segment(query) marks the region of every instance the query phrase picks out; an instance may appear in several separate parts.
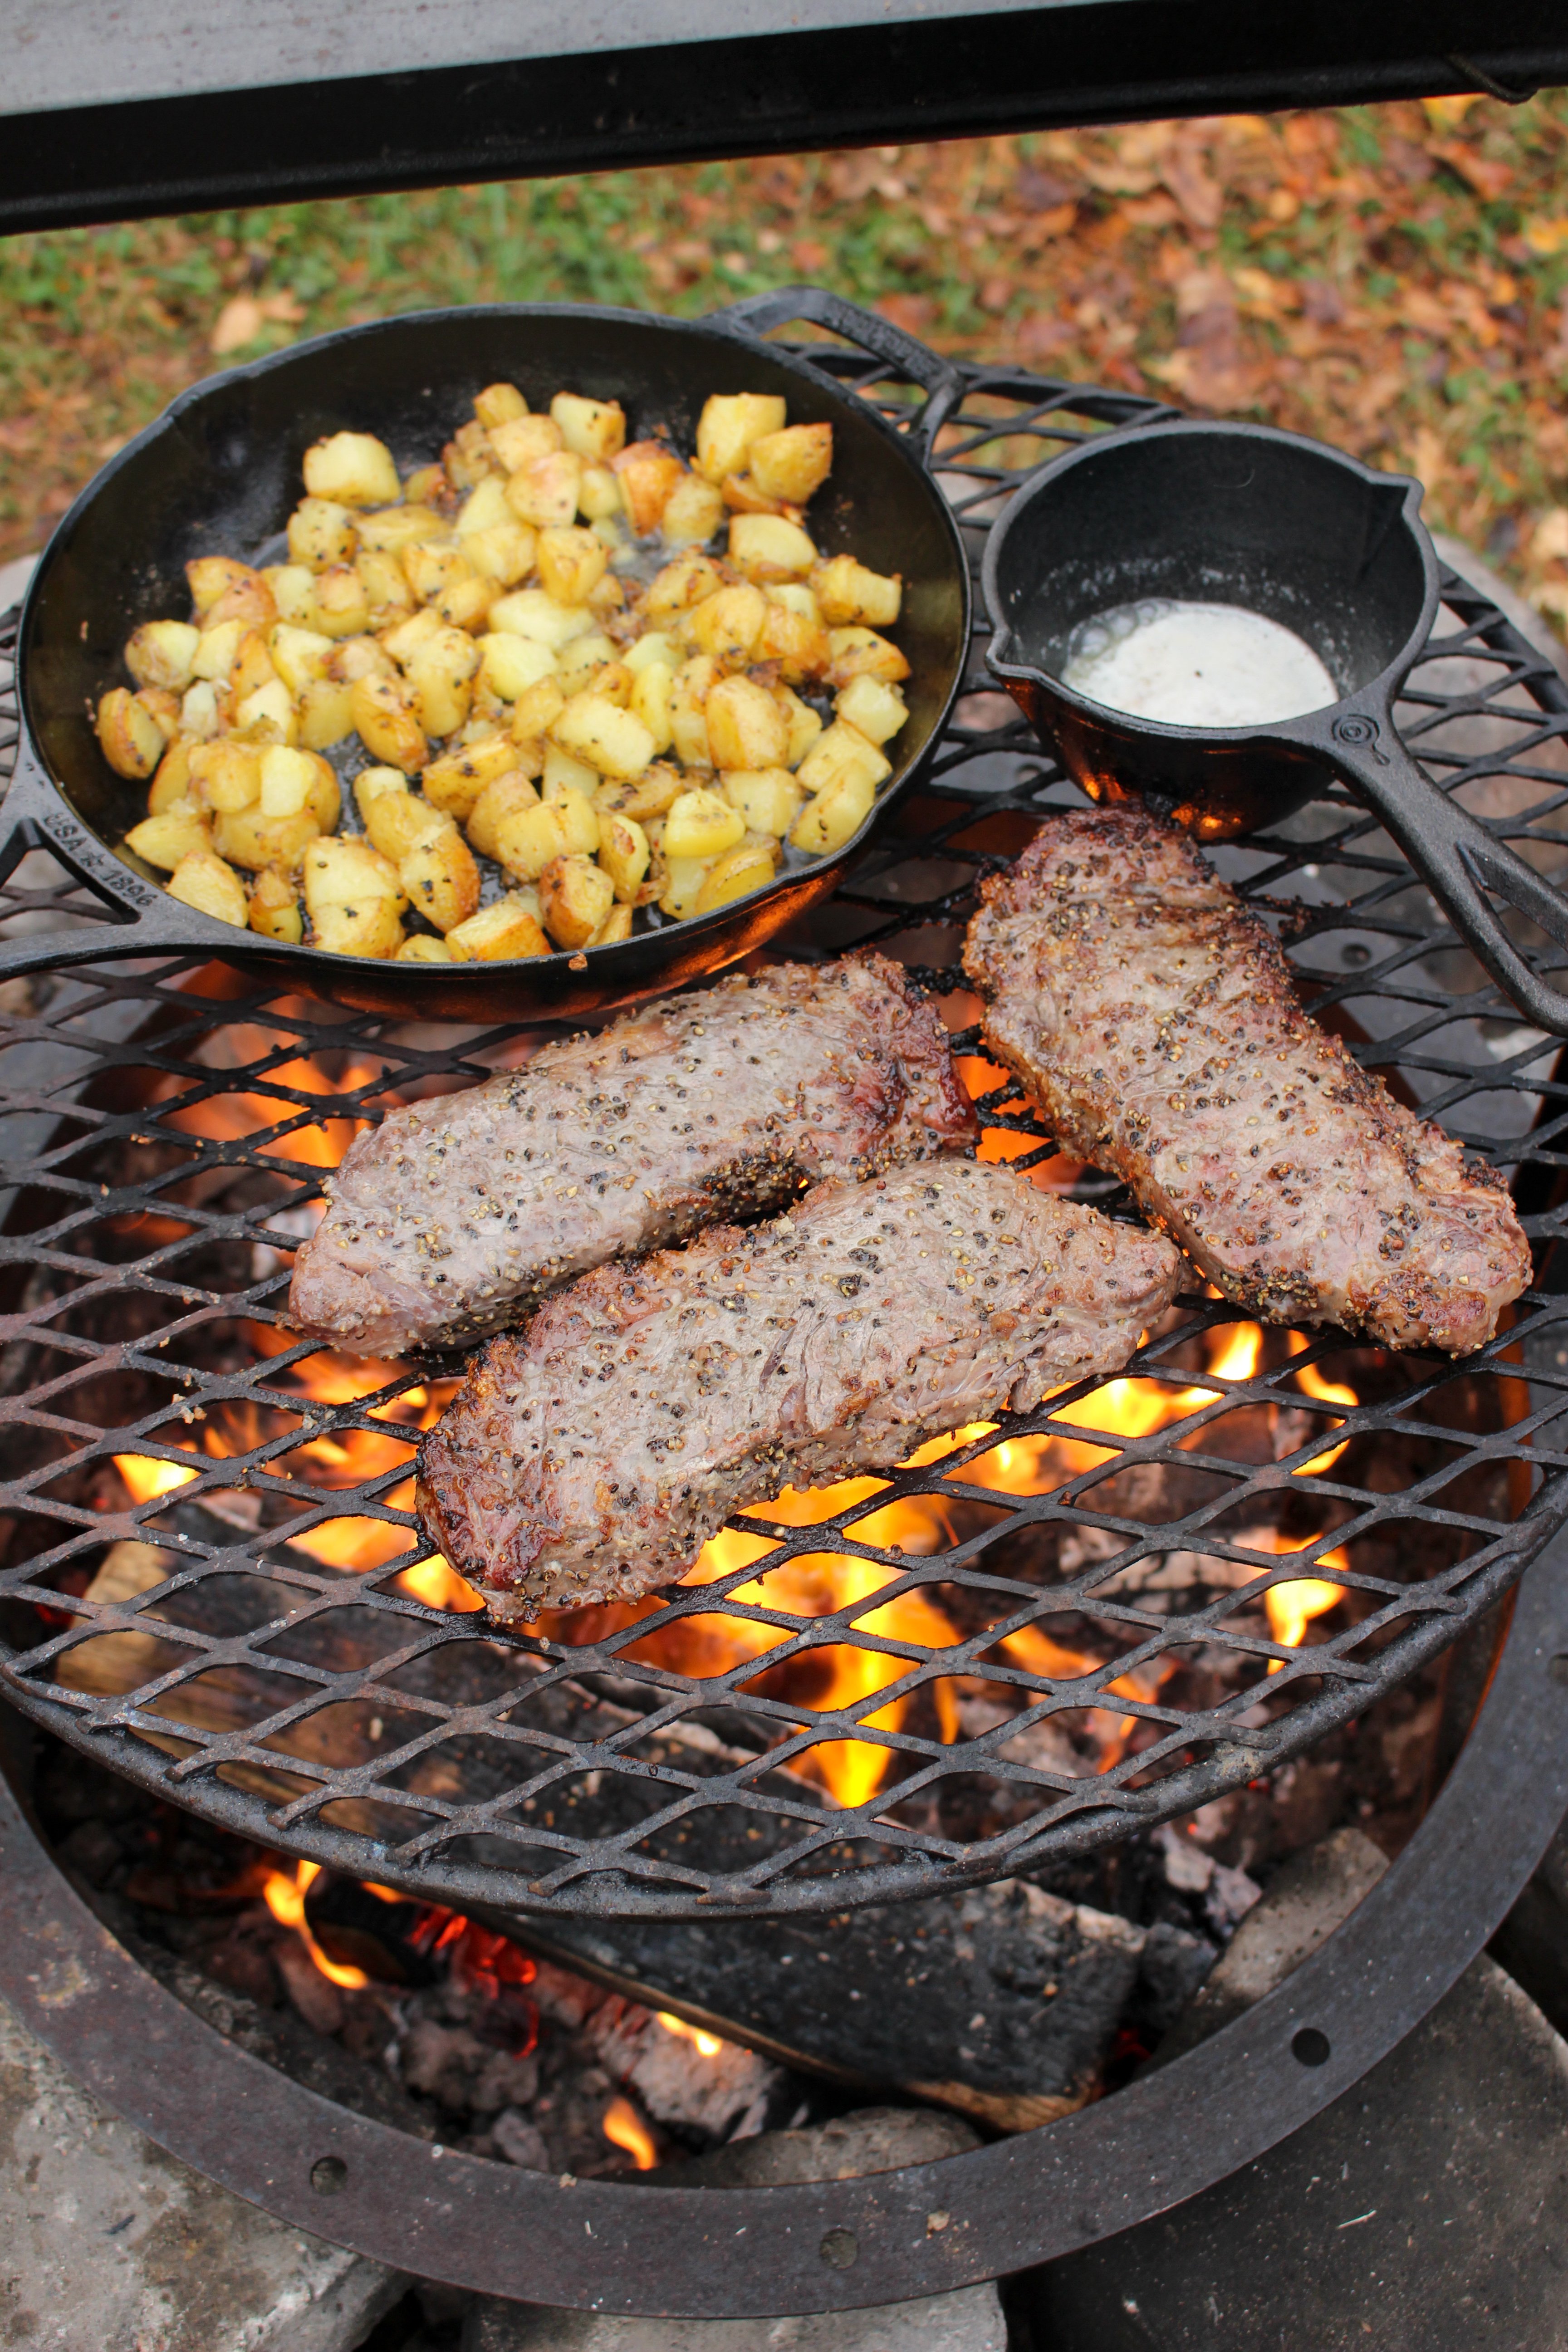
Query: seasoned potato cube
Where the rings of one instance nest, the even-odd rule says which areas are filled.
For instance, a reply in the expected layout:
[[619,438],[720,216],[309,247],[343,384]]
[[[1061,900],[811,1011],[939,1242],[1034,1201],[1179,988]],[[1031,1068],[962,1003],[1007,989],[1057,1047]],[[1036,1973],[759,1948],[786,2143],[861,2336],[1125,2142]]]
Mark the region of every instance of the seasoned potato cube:
[[248,576],[231,584],[204,615],[204,627],[216,627],[230,620],[238,620],[244,628],[270,629],[279,616],[269,587],[258,572],[250,572]]
[[608,549],[626,543],[618,520],[625,509],[621,487],[616,476],[607,467],[590,462],[584,465],[578,499],[578,511],[595,526]]
[[663,665],[673,673],[680,665],[683,656],[674,638],[660,631],[648,631],[640,636],[622,656],[623,665],[634,677],[649,665]]
[[680,762],[688,768],[710,768],[713,765],[705,714],[706,700],[717,676],[717,665],[710,656],[699,656],[687,662],[676,675],[668,703],[673,748]]
[[786,718],[789,732],[788,745],[784,764],[790,769],[797,768],[824,730],[824,722],[819,714],[786,686],[776,690],[776,698]]
[[910,677],[910,665],[900,649],[869,627],[853,626],[829,630],[830,659],[827,680],[835,687],[846,686],[856,677],[866,674],[890,683],[898,683]]
[[401,555],[403,548],[416,542],[441,539],[448,528],[441,515],[430,507],[415,502],[357,517],[357,531],[361,551],[371,550]]
[[298,730],[300,746],[314,751],[324,751],[353,732],[353,695],[351,687],[330,680],[308,681],[298,699]]
[[[447,933],[477,911],[480,892],[479,873],[469,848],[450,817],[431,822],[398,864],[399,878],[413,908],[441,932]],[[383,806],[396,804],[391,795]]]
[[423,603],[433,602],[452,581],[472,576],[472,567],[463,548],[452,540],[415,541],[403,549],[401,558],[405,572],[415,595]]
[[237,706],[278,676],[265,640],[258,630],[248,630],[241,639],[228,678],[229,690]]
[[582,793],[565,792],[557,798],[519,812],[498,825],[496,856],[508,871],[536,881],[554,858],[575,854],[589,856],[598,848],[600,826],[598,814]]
[[780,515],[736,514],[729,524],[729,555],[736,569],[753,581],[779,581],[803,575],[817,562],[818,551],[804,529]]
[[748,831],[780,837],[789,833],[805,797],[787,769],[775,766],[760,771],[725,773],[721,783],[726,800],[742,814]]
[[405,938],[396,905],[389,899],[361,898],[350,903],[325,902],[311,915],[315,946],[331,953],[383,961],[395,957]]
[[463,545],[476,573],[500,589],[510,588],[524,578],[534,564],[536,551],[536,535],[531,528],[508,515],[506,519],[482,530],[476,530],[464,535]]
[[749,454],[749,471],[759,490],[766,497],[803,507],[830,474],[833,456],[833,427],[826,424],[800,424],[763,436],[752,444]]
[[318,497],[306,497],[291,513],[288,526],[288,544],[291,562],[316,573],[331,566],[350,563],[356,551],[358,538],[354,517],[347,506]]
[[563,607],[541,588],[523,588],[500,598],[491,607],[489,621],[491,631],[516,635],[558,653],[574,639],[594,630],[594,616],[586,607]]
[[721,484],[726,476],[742,471],[753,445],[762,438],[783,431],[786,421],[786,405],[783,396],[743,393],[731,395],[713,394],[706,402],[698,425],[696,469],[712,484]]
[[293,695],[299,696],[311,680],[324,678],[336,641],[325,634],[280,623],[272,634],[270,656],[275,669]]
[[190,762],[195,745],[183,732],[167,748],[149,787],[148,810],[150,814],[160,814],[193,793],[190,778]]
[[634,911],[631,905],[617,903],[613,905],[598,929],[587,943],[590,948],[619,943],[631,936]]
[[259,801],[261,783],[261,754],[258,749],[226,740],[194,747],[190,756],[189,768],[192,793],[205,807],[219,813],[230,813],[254,805]]
[[688,623],[689,634],[700,651],[723,663],[738,667],[750,659],[762,632],[768,607],[759,587],[745,584],[724,588],[698,605]]
[[454,527],[459,541],[512,520],[511,511],[506,499],[504,477],[488,476],[469,494],[458,514]]
[[195,657],[201,634],[194,625],[175,621],[161,621],[146,624],[135,632],[124,648],[125,665],[139,686],[167,688],[182,693],[193,682]]
[[571,698],[553,724],[552,731],[555,743],[604,775],[630,781],[650,765],[658,748],[652,732],[634,712],[620,708],[605,695],[588,691]]
[[373,847],[399,869],[415,845],[443,824],[451,823],[419,795],[405,790],[380,793],[363,808],[366,835]]
[[689,553],[664,566],[649,585],[645,602],[646,615],[656,627],[695,608],[724,588],[724,577],[712,559],[702,553]]
[[841,554],[823,564],[815,575],[813,584],[824,619],[833,627],[859,624],[882,628],[897,621],[901,604],[901,579],[881,575],[862,565],[852,555]]
[[303,937],[303,914],[295,884],[277,869],[267,868],[258,873],[252,887],[249,902],[249,928],[258,935],[291,944],[300,944]]
[[864,674],[855,678],[837,695],[835,706],[837,715],[879,746],[899,732],[908,720],[908,708],[898,687]]
[[317,630],[335,639],[363,634],[370,625],[371,606],[366,583],[354,566],[334,566],[318,574],[310,612],[311,625]]
[[327,675],[331,681],[351,686],[363,677],[377,677],[397,681],[396,665],[383,643],[369,635],[338,641],[329,660]]
[[231,867],[211,850],[200,849],[189,852],[174,870],[166,887],[170,896],[203,913],[239,928],[247,926],[248,911],[243,883]]
[[416,649],[408,664],[407,677],[411,702],[416,715],[427,736],[443,737],[456,731],[468,719],[472,699],[472,682],[480,664],[479,649],[472,637],[461,630],[444,625]]
[[308,625],[314,601],[315,575],[307,566],[294,564],[264,567],[262,576],[271,593],[279,619],[283,622],[300,625]]
[[890,773],[890,763],[881,751],[842,718],[821,734],[796,772],[798,781],[809,793],[819,793],[847,776],[863,777],[872,789]]
[[747,841],[716,860],[698,892],[694,912],[705,914],[772,882],[778,867],[778,851],[775,842]]
[[765,495],[758,487],[748,472],[728,475],[721,487],[721,497],[726,509],[740,514],[771,516],[784,512],[779,501]]
[[397,769],[386,766],[378,766],[363,770],[354,778],[353,787],[355,801],[363,821],[368,825],[371,810],[375,802],[388,795],[409,795],[407,778]]
[[527,403],[520,390],[510,383],[500,382],[487,387],[477,395],[474,403],[475,415],[480,425],[490,430],[528,415]]
[[789,837],[794,846],[813,855],[826,855],[842,848],[870,814],[875,800],[875,782],[867,771],[847,767],[817,793],[803,810]]
[[628,708],[648,732],[657,756],[670,750],[673,740],[671,704],[676,675],[674,665],[658,661],[640,666],[634,674]]
[[348,903],[357,898],[387,899],[400,911],[405,900],[394,864],[367,843],[346,836],[321,840],[313,845],[305,861],[304,884],[306,905],[314,920],[320,906]]
[[352,686],[351,707],[353,724],[374,759],[412,773],[425,768],[430,756],[427,740],[402,687],[392,680],[374,676],[360,678]]
[[381,649],[393,660],[405,668],[417,648],[437,635],[442,625],[440,615],[426,608],[420,608],[383,631],[379,641]]
[[616,661],[616,648],[612,641],[601,632],[595,632],[572,641],[558,656],[557,678],[567,697],[584,690],[595,682],[598,671]]
[[447,935],[447,947],[456,960],[501,961],[552,953],[551,945],[527,897],[514,893],[480,910]]
[[667,543],[676,547],[701,544],[710,539],[722,522],[727,509],[721,491],[697,475],[686,475],[675,488],[665,505],[658,527]]
[[230,864],[256,871],[272,866],[289,872],[297,871],[307,848],[321,835],[320,821],[308,810],[291,815],[266,816],[258,805],[217,816],[214,825],[215,847]]
[[404,501],[410,506],[438,505],[456,487],[448,480],[439,462],[417,468],[406,478],[403,487]]
[[685,779],[675,767],[657,762],[633,783],[602,785],[595,797],[599,813],[602,831],[607,816],[624,815],[645,827],[665,817],[686,785]]
[[712,858],[669,857],[663,868],[663,889],[658,902],[662,912],[677,919],[687,919],[696,912],[698,899],[710,871],[716,861]]
[[319,441],[306,452],[302,467],[306,490],[313,497],[354,509],[391,505],[403,494],[393,456],[384,444],[371,435],[343,431]]
[[510,420],[489,431],[489,446],[508,477],[544,457],[562,452],[564,446],[560,428],[550,416],[530,415],[522,418]]
[[540,797],[532,782],[515,767],[487,782],[476,802],[467,822],[468,838],[474,848],[491,858],[499,858],[499,829],[508,819],[540,803]]
[[513,707],[511,736],[515,746],[535,741],[552,725],[567,698],[555,676],[546,676],[518,697]]
[[297,741],[298,719],[293,701],[282,681],[274,677],[246,697],[234,709],[235,731],[256,743]]
[[249,632],[243,621],[232,620],[203,631],[193,658],[193,674],[197,680],[223,681],[228,677],[241,646]]
[[[293,816],[308,810],[315,814],[324,832],[335,825],[342,806],[335,775],[326,762],[309,751],[276,744],[264,750],[260,755],[258,807],[264,816]],[[322,793],[323,771],[329,790]]]
[[604,542],[591,530],[574,525],[545,529],[538,534],[537,561],[543,588],[557,603],[568,606],[584,604],[605,572],[608,557]]
[[756,661],[775,663],[782,677],[795,685],[821,676],[827,668],[831,658],[827,633],[820,622],[769,599],[763,628],[753,653]]
[[667,445],[654,440],[641,440],[623,449],[612,461],[631,529],[641,537],[658,529],[669,499],[685,478],[685,467]]
[[541,782],[542,797],[546,801],[557,800],[566,794],[573,794],[592,802],[599,784],[598,772],[586,762],[578,760],[552,741],[546,746]]
[[429,764],[423,777],[425,795],[436,808],[459,821],[468,820],[485,787],[494,779],[515,767],[516,748],[507,735],[494,734],[455,748]]
[[512,702],[555,670],[555,655],[547,647],[534,640],[503,630],[492,630],[480,638],[480,688],[502,700]]
[[650,863],[650,846],[642,824],[622,814],[600,812],[599,863],[611,881],[616,898],[634,904]]
[[507,487],[508,500],[517,520],[539,529],[569,525],[576,513],[583,476],[583,459],[574,452],[563,449],[531,461],[510,476]]
[[253,568],[235,559],[223,556],[210,556],[193,560],[185,565],[185,573],[197,619],[202,621],[223,594],[232,586],[256,577]]
[[700,787],[680,793],[668,810],[662,847],[668,859],[704,859],[717,856],[739,844],[746,830],[744,817],[717,792]]
[[788,747],[788,721],[766,687],[741,675],[717,679],[707,697],[705,710],[710,757],[714,765],[723,771],[762,770],[783,764]]
[[610,910],[615,895],[610,876],[585,856],[569,855],[553,859],[538,878],[543,927],[559,946],[574,950],[586,945]]
[[475,571],[468,576],[451,581],[435,599],[433,609],[451,626],[475,635],[484,628],[490,607],[499,593],[498,583]]
[[184,696],[181,706],[181,732],[195,741],[205,741],[216,736],[222,724],[218,707],[216,688],[211,681],[198,680]]
[[180,732],[181,699],[173,690],[162,688],[143,687],[138,690],[134,699],[153,720],[167,745]]
[[625,446],[626,418],[618,401],[602,402],[563,391],[556,394],[552,401],[550,414],[559,428],[565,449],[586,460],[606,463],[615,457]]
[[202,806],[190,797],[175,801],[160,813],[151,814],[128,833],[125,845],[148,863],[172,872],[192,852],[212,850],[212,832]]
[[[488,475],[504,470],[491,445],[491,433],[475,417],[459,428],[442,452],[442,477],[456,489],[470,488]],[[510,425],[496,429],[509,430]]]
[[422,962],[449,964],[457,960],[447,941],[426,934],[412,934],[405,939],[391,960],[406,962]]

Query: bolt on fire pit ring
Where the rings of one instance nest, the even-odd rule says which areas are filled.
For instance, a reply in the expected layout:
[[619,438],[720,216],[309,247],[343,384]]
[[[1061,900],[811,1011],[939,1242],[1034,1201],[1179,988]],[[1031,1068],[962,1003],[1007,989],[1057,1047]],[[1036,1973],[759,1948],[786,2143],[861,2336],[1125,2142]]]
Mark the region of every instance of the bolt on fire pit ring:
[[[1213,1298],[1190,1297],[1116,1382],[1085,1383],[935,1459],[806,1503],[738,1515],[707,1568],[647,1611],[587,1612],[504,1634],[460,1609],[450,1572],[422,1560],[409,1490],[413,1442],[456,1364],[349,1368],[279,1328],[290,1248],[353,1128],[406,1093],[470,1080],[529,1050],[517,1027],[431,1033],[207,974],[179,959],[61,975],[47,1003],[12,1013],[0,1106],[21,1129],[1,1264],[10,1313],[0,1397],[10,1543],[0,1576],[5,1692],[28,1717],[174,1801],[260,1843],[459,1909],[694,1917],[839,1909],[1013,1875],[1164,1822],[1274,1769],[1440,1651],[1503,1593],[1568,1511],[1556,1296],[1535,1290],[1493,1344],[1462,1364],[1357,1347],[1335,1332],[1260,1333]],[[1275,831],[1216,852],[1216,862],[1280,928],[1314,1008],[1412,1100],[1515,1178],[1534,1239],[1558,1235],[1564,1098],[1556,1042],[1522,1026],[1367,814],[1335,787]],[[956,958],[977,878],[1017,852],[1040,814],[1078,798],[984,675],[977,639],[967,686],[929,775],[793,948],[809,954],[868,941],[899,956],[943,998],[973,1070],[979,1043]],[[1402,727],[1438,780],[1553,876],[1568,859],[1568,688],[1492,604],[1445,572],[1445,616],[1405,694]],[[1069,438],[1157,412],[1131,397],[973,367],[931,457],[977,556],[1009,484]],[[979,1068],[988,1150],[1041,1168],[1056,1149],[1013,1087]],[[17,871],[0,890],[0,918],[95,919],[84,887]],[[814,345],[811,356],[909,415],[907,394],[860,352]],[[1088,1170],[1063,1171],[1076,1195],[1128,1213],[1113,1186]]]

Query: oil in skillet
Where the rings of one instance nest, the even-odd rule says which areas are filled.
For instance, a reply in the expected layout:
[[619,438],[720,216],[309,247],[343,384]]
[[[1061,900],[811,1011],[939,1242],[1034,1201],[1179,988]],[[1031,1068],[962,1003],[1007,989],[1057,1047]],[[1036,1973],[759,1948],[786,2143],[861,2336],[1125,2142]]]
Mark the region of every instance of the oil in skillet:
[[1146,598],[1107,610],[1079,625],[1070,639],[1060,676],[1073,691],[1106,708],[1168,725],[1223,729],[1265,724],[1326,707],[1338,699],[1339,690],[1319,656],[1293,631],[1257,612],[1229,604]]

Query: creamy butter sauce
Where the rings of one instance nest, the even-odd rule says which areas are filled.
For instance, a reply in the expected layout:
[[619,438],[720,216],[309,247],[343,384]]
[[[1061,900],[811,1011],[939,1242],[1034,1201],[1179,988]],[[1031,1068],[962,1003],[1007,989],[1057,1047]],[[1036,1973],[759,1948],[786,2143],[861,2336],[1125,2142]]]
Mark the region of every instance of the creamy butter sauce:
[[1227,730],[1286,719],[1326,707],[1339,699],[1339,690],[1319,656],[1295,633],[1256,611],[1224,604],[1147,598],[1106,611],[1079,625],[1070,638],[1061,677],[1073,691],[1110,709],[1171,725]]

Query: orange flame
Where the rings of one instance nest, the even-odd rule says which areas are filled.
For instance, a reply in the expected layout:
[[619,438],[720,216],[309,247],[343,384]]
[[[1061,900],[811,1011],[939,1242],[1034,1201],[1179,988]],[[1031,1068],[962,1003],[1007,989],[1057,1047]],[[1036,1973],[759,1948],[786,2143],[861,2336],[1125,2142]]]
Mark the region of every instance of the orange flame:
[[[1353,1409],[1360,1402],[1356,1391],[1343,1385],[1326,1381],[1315,1366],[1302,1363],[1295,1367],[1294,1377],[1299,1387],[1309,1396],[1321,1402],[1341,1404]],[[1326,1475],[1344,1452],[1347,1440],[1297,1469],[1296,1475]],[[1299,1332],[1288,1335],[1291,1355],[1301,1353],[1310,1343]],[[1336,1421],[1331,1426],[1343,1425]]]
[[[1309,1622],[1332,1609],[1343,1597],[1342,1587],[1321,1578],[1285,1580],[1268,1588],[1264,1596],[1271,1638],[1286,1648],[1299,1648],[1302,1643]],[[1318,1565],[1348,1573],[1351,1564],[1342,1548],[1324,1553]],[[1271,1660],[1267,1672],[1271,1675],[1281,1670],[1284,1661]],[[1287,1549],[1282,1543],[1275,1548]]]
[[610,2103],[601,2123],[601,2129],[605,2138],[631,2155],[637,2170],[648,2170],[656,2167],[658,2160],[656,2144],[646,2125],[629,2101],[618,2094]]
[[721,2038],[696,2028],[672,2013],[657,2012],[658,2023],[672,2035],[693,2043],[700,2056],[709,2060],[715,2059],[725,2045]]
[[333,1961],[320,1948],[305,1919],[305,1896],[321,1866],[301,1860],[293,1877],[276,1870],[268,1872],[262,1889],[267,1906],[279,1924],[298,1933],[316,1969],[333,1984],[347,1990],[363,1989],[371,1980],[360,1969]]

